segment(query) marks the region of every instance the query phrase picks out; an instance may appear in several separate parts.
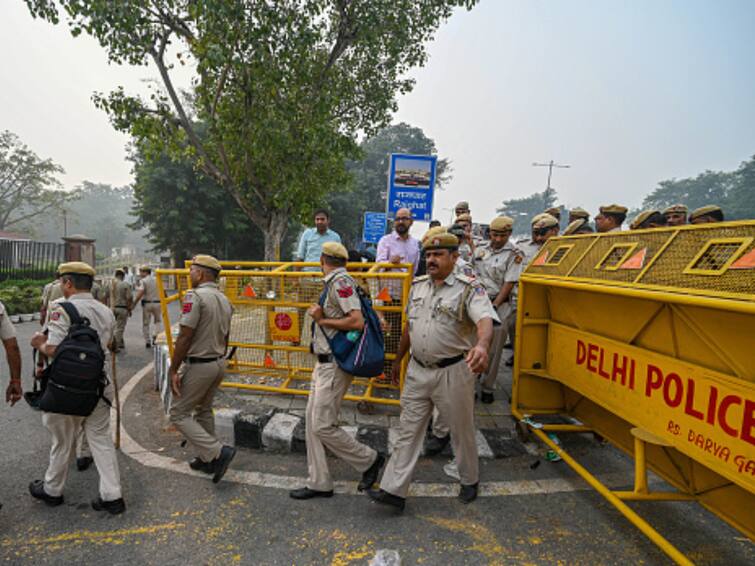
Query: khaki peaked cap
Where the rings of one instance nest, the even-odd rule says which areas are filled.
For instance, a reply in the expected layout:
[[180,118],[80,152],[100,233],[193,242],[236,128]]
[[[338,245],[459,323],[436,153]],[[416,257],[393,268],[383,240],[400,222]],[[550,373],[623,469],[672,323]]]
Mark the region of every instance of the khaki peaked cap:
[[214,270],[219,272],[223,269],[220,264],[216,258],[209,255],[200,254],[196,255],[192,258],[192,265],[196,265],[202,267]]
[[422,245],[425,250],[446,249],[456,249],[459,245],[459,239],[454,235],[447,232],[442,232],[440,233],[433,234],[423,240]]
[[58,268],[58,274],[61,276],[68,274],[87,275],[94,277],[96,273],[94,268],[85,262],[75,261],[71,262],[61,263]]
[[331,257],[339,259],[348,260],[348,253],[346,249],[342,244],[335,242],[325,242],[322,247],[322,254]]
[[492,231],[504,231],[511,230],[513,226],[513,219],[507,216],[499,216],[494,219],[490,222],[489,229]]

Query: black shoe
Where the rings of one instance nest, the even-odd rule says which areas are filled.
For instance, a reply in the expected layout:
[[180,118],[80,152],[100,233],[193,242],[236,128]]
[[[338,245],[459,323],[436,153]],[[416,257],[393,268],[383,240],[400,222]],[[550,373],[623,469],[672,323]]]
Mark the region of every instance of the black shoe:
[[96,511],[106,511],[111,514],[114,515],[123,513],[126,509],[125,503],[122,497],[111,501],[104,501],[99,497],[96,499],[91,501],[92,508]]
[[463,503],[466,504],[470,503],[476,499],[478,494],[478,487],[479,483],[472,485],[461,485],[461,487],[458,496],[459,500]]
[[494,401],[494,394],[491,392],[481,392],[481,402],[484,404],[492,404]]
[[90,456],[81,457],[76,459],[76,466],[78,471],[85,471],[90,467],[93,462],[93,458]]
[[403,511],[405,507],[405,498],[400,497],[389,493],[381,489],[375,490],[371,489],[367,490],[367,494],[373,502],[391,506],[401,511]]
[[430,439],[426,441],[425,448],[425,456],[433,456],[441,453],[446,447],[450,441],[450,434],[448,434],[444,437],[438,437],[431,434]]
[[202,461],[199,457],[195,457],[194,459],[189,462],[189,467],[194,470],[202,472],[208,474],[214,474],[214,469],[211,463]]
[[52,507],[60,505],[64,502],[63,496],[52,496],[46,493],[44,489],[44,480],[34,480],[29,485],[29,492],[34,498],[42,500],[47,505]]
[[505,363],[506,366],[509,367],[513,367],[514,363],[514,358],[512,355],[512,357],[508,359]]
[[146,342],[145,347],[148,348],[152,348],[152,343],[150,342]]
[[385,462],[385,458],[382,454],[378,453],[375,460],[371,466],[362,474],[362,478],[357,487],[358,491],[361,492],[372,487],[374,485],[378,478],[379,473]]
[[512,350],[513,348],[513,344],[512,342],[508,342],[502,347],[505,349]]
[[331,498],[334,494],[333,490],[327,491],[319,491],[310,489],[306,487],[302,488],[296,489],[289,492],[289,496],[294,499],[301,500],[305,500],[319,497],[326,498]]
[[235,456],[236,452],[236,448],[230,446],[224,445],[221,450],[220,456],[211,463],[213,469],[214,475],[212,479],[213,483],[219,483],[227,471],[229,465]]

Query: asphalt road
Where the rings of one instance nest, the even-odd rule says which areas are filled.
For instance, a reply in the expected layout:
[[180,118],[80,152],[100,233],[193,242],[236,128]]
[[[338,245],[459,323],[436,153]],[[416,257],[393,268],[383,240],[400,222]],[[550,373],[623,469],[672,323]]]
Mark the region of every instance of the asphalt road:
[[[364,496],[340,495],[328,500],[292,501],[284,490],[228,481],[216,486],[206,478],[141,464],[123,453],[119,458],[127,512],[121,516],[103,516],[90,509],[89,500],[97,495],[97,474],[94,468],[80,474],[72,467],[65,493],[66,504],[51,509],[29,497],[27,483],[44,475],[50,439],[37,414],[21,403],[15,407],[0,406],[1,449],[0,470],[0,561],[11,564],[353,564],[367,564],[379,549],[397,550],[404,564],[667,564],[669,560],[597,494],[589,490],[482,497],[467,507],[450,497],[411,498],[402,516],[372,504]],[[633,504],[664,535],[699,564],[755,564],[755,545],[699,506],[688,503]],[[179,444],[179,436],[169,429],[159,407],[157,394],[150,389],[151,374],[134,387],[123,412],[128,433],[153,453],[183,459],[190,456]],[[520,480],[524,490],[536,480],[574,477],[565,464],[544,462],[532,470],[533,456],[482,462],[482,481]],[[631,463],[610,447],[577,437],[564,443],[600,474],[622,474],[631,482]],[[242,450],[233,464],[233,469],[303,477],[307,468],[300,454],[274,455]],[[127,328],[127,352],[117,360],[121,387],[151,360],[151,350],[145,349],[140,336],[140,311],[136,311]],[[443,458],[421,460],[415,481],[447,482],[442,472]],[[24,351],[24,385],[30,385],[31,358],[28,341],[37,323],[18,325],[19,339]],[[356,480],[358,474],[336,461],[330,461],[337,479]],[[1,377],[4,390],[8,374],[3,360]]]

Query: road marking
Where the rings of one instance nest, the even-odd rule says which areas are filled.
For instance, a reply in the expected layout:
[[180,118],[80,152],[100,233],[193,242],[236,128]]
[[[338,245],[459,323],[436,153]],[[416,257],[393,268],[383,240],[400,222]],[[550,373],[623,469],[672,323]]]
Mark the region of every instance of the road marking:
[[168,523],[149,526],[124,529],[120,529],[109,531],[77,531],[69,533],[64,533],[49,537],[28,538],[20,539],[6,539],[2,541],[2,547],[40,545],[50,545],[62,543],[101,542],[111,542],[122,539],[129,536],[140,535],[149,535],[164,531],[171,531],[183,528],[187,525],[183,523]]
[[[578,477],[529,480],[517,480],[481,482],[479,488],[479,497],[493,497],[523,495],[540,495],[587,490],[592,489]],[[126,428],[122,425],[121,434],[121,451],[142,465],[207,479],[207,475],[190,469],[185,461],[151,452],[142,446],[130,436]],[[230,469],[226,474],[224,480],[253,486],[289,490],[300,487],[305,483],[305,477],[283,475]],[[423,483],[411,484],[409,495],[424,497],[457,497],[459,488],[457,483]],[[120,391],[121,406],[124,407],[132,391],[153,369],[150,363],[137,372]],[[334,492],[341,494],[357,495],[357,481],[335,481]],[[608,474],[599,478],[606,484],[626,484],[628,476],[624,474]],[[115,430],[115,411],[111,411],[111,427]]]

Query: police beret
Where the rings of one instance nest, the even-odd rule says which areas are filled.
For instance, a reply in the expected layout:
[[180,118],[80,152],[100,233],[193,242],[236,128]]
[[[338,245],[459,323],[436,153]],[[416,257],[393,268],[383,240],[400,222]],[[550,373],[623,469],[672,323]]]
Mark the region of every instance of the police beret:
[[513,225],[513,219],[509,217],[505,216],[499,216],[494,219],[490,222],[489,229],[492,231],[506,231],[511,229]]
[[60,264],[58,268],[58,273],[62,276],[68,274],[88,275],[94,277],[96,273],[94,269],[87,263],[75,261],[76,262],[69,262]]
[[558,219],[559,217],[560,219],[560,208],[556,207],[551,207],[547,209],[544,212],[551,215]]
[[571,222],[564,231],[562,235],[573,235],[588,222],[586,218],[578,218]]
[[662,213],[665,215],[668,214],[677,213],[686,214],[688,210],[688,206],[681,204],[674,204],[664,209]]
[[577,207],[570,210],[569,213],[570,216],[576,218],[584,219],[588,219],[590,215],[587,211],[579,207]]
[[434,235],[447,232],[447,228],[442,226],[435,226],[437,227],[430,228],[425,234],[422,239],[424,241],[425,239]]
[[216,271],[220,271],[223,269],[217,259],[212,256],[208,255],[201,255],[195,255],[192,259],[192,265],[196,265],[202,267],[208,268]]
[[599,208],[601,214],[607,214],[626,215],[628,208],[617,204],[612,204],[608,205],[604,205]]
[[335,242],[325,242],[322,247],[322,254],[327,256],[336,258],[341,259],[348,260],[348,253],[346,249],[342,244]]
[[640,212],[632,221],[630,225],[630,229],[633,230],[639,229],[643,223],[647,220],[653,215],[658,213],[660,211],[653,209]]
[[456,249],[459,245],[459,239],[454,235],[447,232],[444,232],[438,233],[425,238],[422,243],[424,250],[445,249]]
[[533,227],[541,220],[545,218],[550,218],[554,220],[558,223],[558,220],[554,217],[549,214],[544,212],[536,215],[532,218],[531,223]]
[[464,213],[457,216],[455,222],[464,221],[471,222],[472,220],[471,215],[467,213]]
[[689,214],[689,219],[691,220],[716,212],[722,212],[721,206],[713,205],[707,205],[696,209]]
[[469,210],[469,203],[466,201],[461,201],[455,205],[454,210],[459,209]]
[[543,214],[532,227],[536,229],[549,228],[555,227],[560,225],[559,220],[549,214]]

